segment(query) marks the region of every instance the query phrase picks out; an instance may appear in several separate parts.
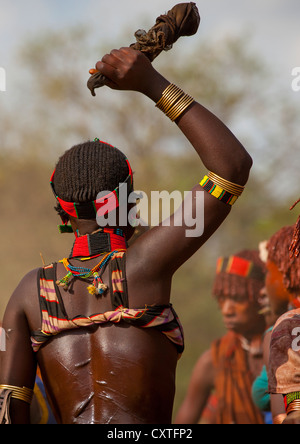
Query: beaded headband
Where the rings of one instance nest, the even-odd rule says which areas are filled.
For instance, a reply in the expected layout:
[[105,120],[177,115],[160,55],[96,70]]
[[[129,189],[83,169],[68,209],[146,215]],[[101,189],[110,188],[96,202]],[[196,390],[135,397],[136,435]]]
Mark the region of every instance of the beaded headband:
[[[129,162],[127,158],[125,158],[128,168],[129,174],[123,183],[116,187],[113,191],[102,197],[93,201],[81,203],[78,203],[65,201],[58,196],[55,190],[54,183],[55,169],[52,175],[50,180],[50,184],[55,197],[64,211],[69,215],[77,219],[93,219],[97,216],[103,216],[119,207],[120,202],[119,201],[120,190],[125,184],[129,186],[127,190],[128,195],[132,192],[133,186],[133,173]],[[99,141],[99,139],[95,139],[95,141]],[[112,146],[107,144],[105,145]]]
[[231,256],[227,258],[222,257],[218,259],[217,264],[217,274],[220,274],[222,272],[229,274],[240,276],[246,278],[262,281],[266,280],[265,279],[265,273],[261,269],[261,268],[256,265],[251,261],[235,256]]

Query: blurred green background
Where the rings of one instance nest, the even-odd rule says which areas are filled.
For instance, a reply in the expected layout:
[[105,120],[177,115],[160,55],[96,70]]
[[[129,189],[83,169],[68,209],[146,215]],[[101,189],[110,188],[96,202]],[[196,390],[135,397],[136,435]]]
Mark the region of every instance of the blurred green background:
[[[20,280],[29,270],[41,266],[40,252],[47,263],[64,257],[70,250],[73,239],[71,235],[59,235],[57,228],[59,221],[53,208],[55,204],[49,185],[49,179],[58,158],[66,149],[79,142],[98,137],[118,147],[127,154],[134,169],[136,189],[149,193],[153,190],[188,190],[201,179],[206,172],[190,145],[179,132],[176,126],[161,114],[148,99],[135,93],[110,91],[106,88],[97,91],[97,98],[92,98],[86,87],[88,71],[109,48],[122,46],[122,38],[117,41],[110,36],[103,44],[94,41],[92,29],[82,26],[70,27],[60,30],[47,30],[31,35],[18,45],[14,78],[12,100],[2,100],[5,93],[0,95],[0,193],[1,197],[0,320],[3,316],[7,301]],[[177,84],[220,117],[230,127],[253,157],[254,165],[248,186],[229,217],[212,239],[179,270],[174,279],[172,293],[172,301],[185,329],[186,350],[178,365],[175,413],[183,399],[193,366],[202,352],[209,348],[212,341],[224,333],[221,317],[211,293],[217,257],[246,249],[256,249],[259,242],[267,239],[282,226],[295,223],[298,213],[289,211],[289,207],[299,198],[299,104],[278,87],[270,66],[253,50],[251,33],[246,32],[238,37],[228,37],[212,41],[203,38],[191,46],[187,43],[181,44],[155,61],[155,66],[171,81]],[[124,32],[124,42],[128,42],[128,34]]]

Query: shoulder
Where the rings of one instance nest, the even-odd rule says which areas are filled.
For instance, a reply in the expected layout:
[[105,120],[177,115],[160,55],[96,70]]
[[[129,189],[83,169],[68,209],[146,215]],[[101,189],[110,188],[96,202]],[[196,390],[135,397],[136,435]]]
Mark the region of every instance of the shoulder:
[[33,290],[36,291],[37,279],[40,272],[41,268],[37,268],[32,270],[25,275],[21,280],[16,288],[15,293],[19,291],[24,292],[24,291],[28,292]]
[[276,323],[272,332],[271,337],[271,348],[279,344],[279,347],[283,348],[283,345],[286,341],[286,346],[289,347],[291,342],[291,336],[299,336],[300,330],[300,309],[295,309],[297,310],[292,310],[286,313],[279,318]]
[[208,374],[213,368],[213,361],[212,352],[210,348],[209,350],[205,351],[199,358],[195,365],[194,369],[194,373],[198,375]]
[[209,350],[205,351],[202,355],[198,360],[197,365],[200,366],[201,366],[206,369],[212,366],[213,361],[212,358],[212,352],[210,348]]
[[269,388],[271,393],[284,393],[284,394],[299,390],[300,380],[299,374],[294,370],[300,367],[300,310],[296,309],[285,314],[279,318],[273,330],[270,347],[269,372]]
[[192,384],[196,387],[210,386],[212,387],[214,383],[214,378],[215,376],[213,363],[212,354],[211,350],[207,350],[200,356],[194,367],[192,377]]
[[26,306],[30,304],[32,295],[36,297],[37,291],[37,280],[40,268],[29,271],[23,278],[22,278],[12,294],[8,304],[8,309],[15,309],[17,306],[19,310],[20,309],[25,310]]
[[289,324],[290,322],[295,321],[295,320],[299,322],[300,318],[300,310],[299,308],[297,309],[291,310],[287,312],[280,317],[278,319],[273,329],[273,333],[283,325],[285,324]]

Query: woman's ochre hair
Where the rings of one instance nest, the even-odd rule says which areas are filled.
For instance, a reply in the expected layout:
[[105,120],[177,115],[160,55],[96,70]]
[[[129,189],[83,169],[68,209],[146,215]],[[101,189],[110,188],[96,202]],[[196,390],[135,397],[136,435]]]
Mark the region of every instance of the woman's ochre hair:
[[282,228],[271,237],[267,245],[268,253],[268,260],[274,262],[281,273],[282,273],[285,287],[292,295],[300,295],[300,256],[296,257],[291,254],[290,247],[294,237],[295,226],[288,226]]
[[[290,247],[291,256],[295,256],[296,257],[300,256],[300,216],[299,216],[294,228],[293,238]],[[299,204],[300,200],[299,198],[293,205],[290,209],[291,210],[292,210]]]
[[[215,279],[213,287],[213,294],[216,298],[241,296],[253,302],[257,302],[260,292],[264,286],[264,279],[254,279],[249,277],[245,277],[234,274],[230,274],[225,271],[222,271],[217,273]],[[244,250],[234,255],[234,256],[251,262],[260,270],[262,275],[264,276],[266,272],[265,264],[261,260],[259,256],[259,251],[253,250]]]

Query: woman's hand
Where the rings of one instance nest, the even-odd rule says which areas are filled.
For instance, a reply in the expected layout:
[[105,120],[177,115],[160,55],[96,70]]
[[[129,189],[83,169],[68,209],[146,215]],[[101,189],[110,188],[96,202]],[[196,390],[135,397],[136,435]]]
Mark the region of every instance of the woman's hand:
[[98,71],[106,77],[105,85],[116,90],[128,90],[140,92],[155,100],[157,96],[160,97],[161,93],[168,83],[153,67],[150,61],[142,52],[129,48],[122,48],[118,50],[112,50],[110,54],[106,54],[96,65],[96,70],[90,70],[90,74],[93,74]]

